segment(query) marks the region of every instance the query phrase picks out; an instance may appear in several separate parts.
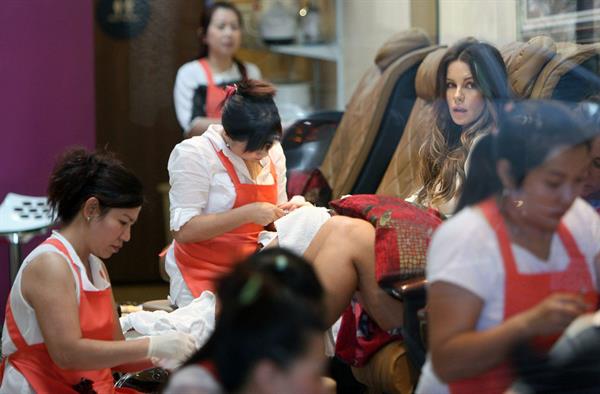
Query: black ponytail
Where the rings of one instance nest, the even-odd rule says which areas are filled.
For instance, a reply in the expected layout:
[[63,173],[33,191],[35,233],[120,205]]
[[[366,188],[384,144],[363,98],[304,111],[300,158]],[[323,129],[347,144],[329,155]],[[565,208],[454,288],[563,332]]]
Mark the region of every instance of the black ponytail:
[[81,148],[76,148],[68,151],[58,160],[51,175],[47,191],[49,202],[58,219],[64,224],[70,223],[81,209],[86,200],[92,197],[97,197],[102,215],[110,208],[132,208],[141,206],[143,202],[143,188],[139,179],[111,154],[107,153],[91,153]]
[[222,124],[225,131],[233,140],[247,142],[246,151],[251,152],[259,150],[281,138],[282,130],[281,121],[278,110],[273,99],[276,91],[273,85],[264,81],[245,79],[236,85],[235,92],[224,101],[222,111]]
[[475,145],[471,153],[467,177],[464,184],[461,195],[455,210],[457,212],[466,207],[480,202],[497,193],[501,192],[502,188],[502,184],[498,176],[496,169],[496,155],[494,147],[494,138],[491,133],[482,137]]
[[217,291],[221,305],[221,311],[217,318],[215,330],[205,345],[184,364],[192,365],[204,362],[211,362],[216,369],[219,381],[227,392],[237,392],[248,380],[255,366],[262,360],[269,360],[284,370],[305,353],[312,335],[320,335],[326,328],[322,317],[324,313],[323,302],[323,289],[311,265],[299,256],[280,248],[274,248],[254,255],[244,262],[237,265],[232,272],[221,279],[218,284]]

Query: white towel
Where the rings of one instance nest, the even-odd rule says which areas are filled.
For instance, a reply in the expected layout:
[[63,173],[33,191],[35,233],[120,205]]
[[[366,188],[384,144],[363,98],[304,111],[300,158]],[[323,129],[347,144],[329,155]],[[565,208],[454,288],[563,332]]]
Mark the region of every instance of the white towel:
[[315,207],[311,205],[308,205],[298,208],[274,222],[277,232],[279,240],[279,246],[286,248],[300,255],[303,255],[316,234],[324,223],[331,217],[326,209],[321,207]]
[[215,322],[215,313],[216,297],[211,291],[204,291],[200,296],[192,301],[189,305],[179,308],[172,312],[158,311],[151,312],[147,311],[141,311],[132,313],[120,318],[121,327],[124,333],[132,329],[142,335],[158,335],[174,331],[186,333],[191,335],[195,338],[197,347],[201,347],[206,342],[214,330]]

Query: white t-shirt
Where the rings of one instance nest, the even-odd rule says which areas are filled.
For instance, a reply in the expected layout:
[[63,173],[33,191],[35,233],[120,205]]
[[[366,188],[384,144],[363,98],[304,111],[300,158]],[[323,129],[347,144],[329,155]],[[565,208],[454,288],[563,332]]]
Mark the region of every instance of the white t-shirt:
[[[478,332],[498,325],[503,321],[505,272],[495,233],[479,209],[470,207],[464,209],[439,227],[433,237],[428,251],[427,268],[427,279],[430,284],[437,281],[445,281],[466,289],[483,300],[483,307],[476,325]],[[594,264],[595,257],[600,251],[600,218],[591,206],[578,197],[564,216],[563,221],[575,240],[588,265],[593,282],[598,290],[598,279]],[[569,259],[567,252],[556,232],[551,241],[550,254],[547,261],[543,261],[524,248],[513,243],[511,247],[519,273],[539,273],[560,271],[566,269]],[[417,392],[423,394],[448,393],[447,387],[438,380],[433,371],[429,356],[423,369]]]
[[[66,262],[71,269],[75,281],[77,300],[79,304],[80,287],[77,275],[67,257],[50,244],[41,244],[32,251],[25,259],[18,272],[10,292],[10,306],[17,326],[27,344],[31,345],[45,342],[44,341],[34,310],[23,297],[21,290],[21,284],[22,272],[28,264],[42,253],[54,252],[64,256]],[[74,249],[66,239],[55,230],[51,237],[60,240],[66,247],[75,264],[80,269],[84,291],[100,291],[109,288],[110,284],[104,277],[103,264],[101,260],[93,255],[89,255],[89,260],[92,277],[90,282],[84,266]],[[22,374],[7,362],[3,380],[0,386],[0,394],[19,393],[34,394],[33,390]],[[2,354],[6,356],[15,352],[16,348],[8,333],[5,320],[2,337]]]
[[[204,107],[206,102],[206,93],[207,79],[204,70],[197,59],[182,65],[178,70],[175,82],[173,95],[177,118],[182,129],[186,132],[192,128],[195,120],[206,115]],[[230,69],[220,73],[213,73],[213,80],[216,86],[223,86],[241,81],[242,76],[237,64],[233,63]],[[261,75],[260,71],[256,65],[249,63],[244,63],[246,70],[249,79],[260,79]]]
[[[225,155],[232,163],[241,183],[265,185],[273,184],[275,179],[271,176],[270,161],[272,159],[277,173],[278,205],[287,201],[286,184],[286,166],[284,153],[279,143],[275,143],[269,152],[268,156],[261,160],[262,169],[254,182],[243,160],[228,149],[222,137],[223,129],[221,125],[211,125],[203,135],[185,140],[175,146],[169,158],[168,167],[170,182],[170,229],[176,232],[192,218],[199,215],[224,212],[232,209],[236,196],[235,188],[225,168],[218,157],[213,144],[218,150],[222,149]],[[173,244],[166,253],[165,268],[170,277],[170,301],[179,306],[186,306],[193,298],[183,279],[175,261]]]
[[189,365],[179,370],[170,377],[168,384],[164,392],[166,394],[222,394],[223,392],[220,385],[209,371],[198,365]]

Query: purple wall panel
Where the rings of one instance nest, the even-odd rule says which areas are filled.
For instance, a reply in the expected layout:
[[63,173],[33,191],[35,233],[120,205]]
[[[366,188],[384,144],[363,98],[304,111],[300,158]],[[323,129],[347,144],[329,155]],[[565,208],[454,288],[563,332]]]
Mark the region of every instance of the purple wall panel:
[[[34,195],[44,195],[49,175],[56,157],[68,146],[78,145],[93,149],[95,142],[94,59],[93,18],[93,1],[69,0],[4,0],[0,12],[0,201],[10,192]],[[4,302],[8,292],[8,250],[6,242],[1,241],[0,249],[0,310],[4,312]],[[24,254],[31,250],[41,239],[37,238],[24,248]]]

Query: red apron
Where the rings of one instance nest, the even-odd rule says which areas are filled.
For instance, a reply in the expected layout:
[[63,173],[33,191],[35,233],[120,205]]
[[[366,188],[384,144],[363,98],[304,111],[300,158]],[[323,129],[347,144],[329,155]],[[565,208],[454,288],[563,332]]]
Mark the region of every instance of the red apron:
[[[231,231],[207,240],[191,243],[179,243],[174,241],[174,253],[177,264],[185,282],[194,297],[199,297],[203,290],[214,290],[214,283],[217,278],[229,272],[236,263],[256,252],[258,235],[265,227],[252,223],[247,223]],[[270,160],[270,168],[274,183],[270,185],[242,184],[239,179],[232,163],[222,151],[213,146],[220,160],[227,172],[235,188],[236,198],[232,209],[256,202],[265,202],[277,204],[278,199],[277,174],[272,160]]]
[[[100,394],[105,393],[114,393],[114,380],[110,368],[95,370],[67,370],[59,368],[52,360],[44,343],[40,343],[31,345],[27,344],[20,332],[13,315],[9,299],[6,309],[6,323],[8,334],[15,345],[17,350],[3,359],[2,368],[0,372],[0,383],[3,377],[4,366],[7,360],[23,375],[36,393],[77,393],[73,386],[80,384],[85,387],[85,380],[92,384],[93,390]],[[66,247],[57,238],[50,238],[43,242],[52,245],[66,256],[77,274],[80,291],[79,304],[79,318],[82,338],[109,341],[113,340],[114,314],[110,288],[99,291],[84,291],[79,267],[75,264]],[[123,391],[119,388],[118,392],[136,392],[128,389]]]
[[221,106],[226,97],[226,91],[215,84],[210,66],[206,58],[203,58],[199,59],[199,63],[203,69],[207,80],[207,88],[205,106],[206,117],[211,118],[216,118],[220,119],[222,110]]
[[[570,259],[567,268],[563,271],[545,273],[527,274],[519,274],[511,247],[511,242],[502,217],[499,212],[495,200],[491,199],[478,205],[497,236],[506,276],[504,294],[505,294],[504,321],[512,316],[532,308],[554,292],[561,292],[582,293],[586,303],[590,306],[590,312],[597,305],[598,297],[587,265],[584,257],[567,227],[561,222],[556,230],[565,248]],[[476,377],[453,382],[449,386],[452,394],[463,393],[502,393],[513,383],[514,375],[508,362],[506,362]],[[538,337],[534,338],[533,344],[540,350],[549,350],[560,335]]]

